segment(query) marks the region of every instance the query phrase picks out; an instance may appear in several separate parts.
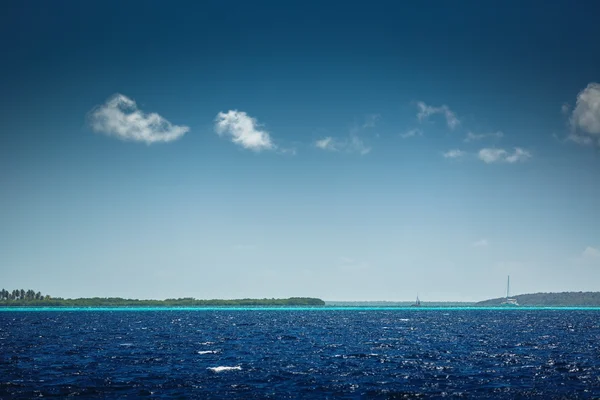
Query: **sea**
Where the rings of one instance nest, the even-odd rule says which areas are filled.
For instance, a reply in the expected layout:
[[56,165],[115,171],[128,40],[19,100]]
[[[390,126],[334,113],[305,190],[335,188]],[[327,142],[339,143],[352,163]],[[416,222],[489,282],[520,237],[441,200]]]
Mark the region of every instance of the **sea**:
[[0,309],[0,399],[62,398],[267,399],[396,399],[424,398],[555,399],[600,398],[600,309],[570,309],[356,308],[319,307],[315,308],[79,309]]

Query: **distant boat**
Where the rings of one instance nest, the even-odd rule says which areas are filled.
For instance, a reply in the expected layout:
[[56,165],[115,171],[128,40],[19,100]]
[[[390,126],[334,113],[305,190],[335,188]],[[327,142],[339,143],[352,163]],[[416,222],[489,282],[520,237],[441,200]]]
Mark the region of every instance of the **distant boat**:
[[508,276],[507,281],[507,286],[506,297],[504,301],[499,305],[503,306],[519,306],[517,299],[513,298],[510,298],[510,276]]
[[412,307],[421,307],[421,303],[419,298],[417,294],[416,302],[415,303],[410,306]]

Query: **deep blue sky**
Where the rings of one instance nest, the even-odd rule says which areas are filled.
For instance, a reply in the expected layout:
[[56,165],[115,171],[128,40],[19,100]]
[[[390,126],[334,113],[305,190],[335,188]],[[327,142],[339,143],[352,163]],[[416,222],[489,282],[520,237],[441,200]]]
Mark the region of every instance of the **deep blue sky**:
[[[599,4],[595,2],[490,1],[356,2],[78,2],[8,1],[0,10],[0,286],[30,288],[59,296],[183,297],[214,298],[313,296],[331,300],[407,300],[419,293],[423,300],[474,300],[503,295],[506,274],[511,275],[515,292],[600,290],[600,89]],[[143,138],[129,136],[133,121],[114,126],[114,95],[137,104],[124,112],[145,117],[154,112],[169,122],[173,138],[168,140],[153,126],[143,129]],[[234,121],[247,123],[236,131]]]

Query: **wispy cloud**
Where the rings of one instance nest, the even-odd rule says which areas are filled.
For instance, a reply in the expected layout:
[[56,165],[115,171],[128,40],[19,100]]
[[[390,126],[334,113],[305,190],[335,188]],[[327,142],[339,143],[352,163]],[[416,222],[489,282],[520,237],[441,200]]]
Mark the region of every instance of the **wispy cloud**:
[[532,157],[531,153],[521,148],[518,147],[511,153],[503,149],[495,148],[485,148],[480,150],[478,154],[478,158],[486,163],[509,163],[524,162]]
[[422,136],[423,133],[421,129],[415,128],[417,129],[412,129],[400,134],[399,136],[403,139],[405,139],[418,136]]
[[149,144],[160,142],[170,142],[178,139],[190,130],[188,126],[180,126],[172,124],[157,113],[145,113],[139,110],[135,101],[122,94],[115,94],[102,105],[95,108],[88,114],[89,124],[94,131],[118,138],[119,140],[142,142]]
[[464,142],[468,142],[477,141],[488,138],[499,139],[503,137],[504,136],[503,132],[499,131],[495,132],[478,134],[476,134],[472,132],[468,132],[464,140]]
[[316,147],[325,150],[329,150],[336,151],[335,143],[333,138],[331,137],[326,137],[324,138],[316,141],[315,144]]
[[362,139],[361,139],[355,134],[351,134],[349,138],[341,140],[330,137],[326,137],[322,139],[315,141],[315,146],[320,149],[325,150],[334,151],[338,151],[350,153],[357,153],[361,155],[368,154],[371,150],[371,148],[365,145]]
[[566,140],[571,141],[577,144],[586,146],[590,146],[595,144],[597,142],[590,136],[588,136],[575,133],[570,133],[566,138]]
[[[576,104],[570,115],[569,121],[571,132],[567,139],[579,144],[586,145],[590,145],[595,144],[600,146],[600,84],[592,82],[578,94]],[[564,112],[564,105],[560,110]]]
[[356,135],[351,135],[350,138],[349,143],[347,147],[347,151],[352,152],[358,153],[361,155],[365,155],[371,152],[371,147],[367,146],[363,141],[363,140]]
[[489,246],[489,243],[487,239],[481,239],[472,243],[472,246],[475,247],[485,247]]
[[381,119],[381,115],[379,114],[370,114],[366,116],[365,121],[362,126],[364,128],[372,128],[376,126]]
[[525,161],[531,158],[532,157],[530,152],[526,150],[516,147],[518,148],[515,148],[513,153],[509,155],[505,158],[505,161],[509,163],[513,163]]
[[259,152],[263,150],[272,150],[276,148],[272,141],[268,132],[264,130],[259,129],[259,124],[256,119],[248,115],[245,111],[229,110],[227,113],[219,112],[215,120],[215,130],[220,136],[227,135],[230,137],[232,142],[247,149]]
[[455,114],[448,106],[444,105],[437,107],[430,106],[423,102],[421,101],[416,103],[419,110],[417,114],[418,121],[424,121],[428,119],[432,115],[437,114],[441,114],[445,117],[446,121],[448,127],[453,130],[459,125],[460,125],[460,121]]
[[454,159],[463,157],[466,153],[464,151],[457,149],[453,149],[443,153],[443,157],[446,158]]
[[360,134],[367,128],[374,127],[376,123],[380,118],[379,114],[373,114],[367,117],[367,123],[360,125],[355,123],[350,127],[348,137],[338,138],[331,136],[326,136],[315,141],[314,146],[318,149],[335,152],[342,152],[352,154],[356,154],[365,155],[371,152],[371,147],[365,144]]

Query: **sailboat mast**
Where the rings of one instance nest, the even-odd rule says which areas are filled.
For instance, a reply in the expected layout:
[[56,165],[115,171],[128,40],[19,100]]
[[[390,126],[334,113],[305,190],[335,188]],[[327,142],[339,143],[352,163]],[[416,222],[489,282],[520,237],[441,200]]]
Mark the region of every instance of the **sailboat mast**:
[[507,299],[511,296],[509,294],[510,292],[510,277],[508,274],[507,281],[507,290],[506,297]]

